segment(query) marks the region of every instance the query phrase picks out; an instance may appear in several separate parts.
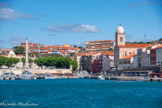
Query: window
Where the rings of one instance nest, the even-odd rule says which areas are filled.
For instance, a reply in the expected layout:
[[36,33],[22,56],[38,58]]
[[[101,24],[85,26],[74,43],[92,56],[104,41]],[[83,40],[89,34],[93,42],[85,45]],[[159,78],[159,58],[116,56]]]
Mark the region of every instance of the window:
[[142,49],[138,49],[137,55],[142,55]]
[[123,42],[123,37],[120,37],[120,42]]

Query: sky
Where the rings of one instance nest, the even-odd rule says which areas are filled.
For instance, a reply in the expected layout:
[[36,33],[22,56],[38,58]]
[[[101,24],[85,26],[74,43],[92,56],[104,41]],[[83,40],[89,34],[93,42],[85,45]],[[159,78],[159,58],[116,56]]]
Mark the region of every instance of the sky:
[[86,41],[103,40],[115,40],[115,34],[117,27],[121,24],[125,30],[126,36],[126,41],[145,41],[144,35],[146,35],[146,41],[150,41],[155,40],[162,38],[162,0],[0,0],[0,48],[12,48],[15,46],[20,44],[20,42],[25,41],[26,37],[28,38],[29,42],[37,43],[41,43],[47,45],[61,45],[65,44],[76,45],[80,45],[84,46]]

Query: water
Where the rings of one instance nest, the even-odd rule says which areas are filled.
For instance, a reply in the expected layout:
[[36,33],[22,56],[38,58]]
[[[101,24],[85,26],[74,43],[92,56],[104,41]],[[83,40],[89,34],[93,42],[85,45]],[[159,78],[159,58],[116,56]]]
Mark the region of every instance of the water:
[[[4,104],[6,104],[11,103],[15,105],[10,105],[10,107],[19,107],[17,106],[23,107],[30,106],[34,105],[38,108],[48,107],[57,108],[162,108],[162,82],[138,82],[114,81],[104,80],[82,79],[55,79],[53,80],[26,80],[0,81],[0,107],[4,106]],[[24,104],[19,104],[22,103]]]

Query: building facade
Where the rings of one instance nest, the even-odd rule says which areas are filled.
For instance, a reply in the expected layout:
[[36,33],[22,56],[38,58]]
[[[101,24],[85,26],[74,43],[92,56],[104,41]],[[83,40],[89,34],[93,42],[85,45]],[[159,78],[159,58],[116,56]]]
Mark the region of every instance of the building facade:
[[125,33],[124,28],[120,25],[117,29],[117,30],[115,34],[115,40],[114,55],[114,67],[118,69],[119,67],[119,61],[120,59],[132,54],[137,54],[137,49],[142,48],[150,45],[148,44],[125,44]]
[[101,41],[90,41],[86,42],[86,52],[96,52],[109,51],[111,47],[113,50],[115,43],[115,41],[113,40],[103,40]]
[[157,48],[156,51],[156,62],[158,65],[162,65],[162,46],[161,46]]
[[114,67],[114,52],[102,52],[102,71],[106,72],[105,73],[110,70]]
[[119,62],[119,70],[122,70],[129,69],[133,68],[133,60],[134,62],[133,57],[137,54],[131,54],[127,56],[120,59]]

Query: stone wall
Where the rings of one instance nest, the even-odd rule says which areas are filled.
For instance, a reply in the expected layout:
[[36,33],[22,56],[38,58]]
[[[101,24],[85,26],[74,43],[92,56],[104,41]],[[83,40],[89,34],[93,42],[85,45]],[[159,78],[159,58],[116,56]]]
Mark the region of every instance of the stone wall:
[[[35,73],[44,73],[42,74],[47,73],[63,73],[61,74],[68,73],[72,73],[72,70],[70,69],[30,69],[28,70],[34,74]],[[20,74],[24,71],[21,69],[15,69],[9,70],[11,69],[7,69],[3,70],[5,69],[0,69],[0,75],[4,72],[11,72],[11,71],[15,73],[16,74]]]

